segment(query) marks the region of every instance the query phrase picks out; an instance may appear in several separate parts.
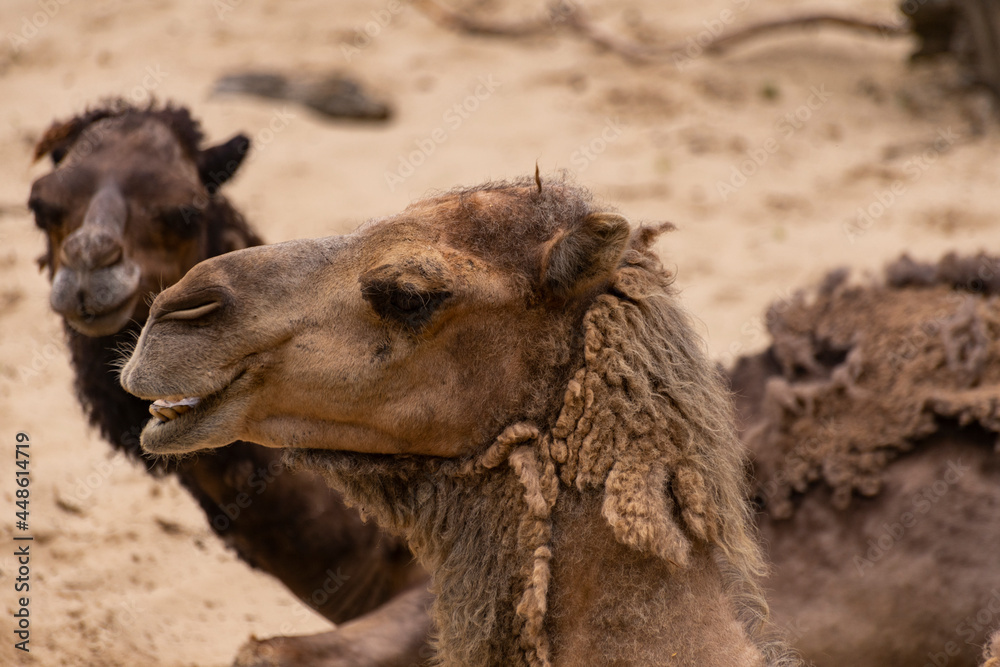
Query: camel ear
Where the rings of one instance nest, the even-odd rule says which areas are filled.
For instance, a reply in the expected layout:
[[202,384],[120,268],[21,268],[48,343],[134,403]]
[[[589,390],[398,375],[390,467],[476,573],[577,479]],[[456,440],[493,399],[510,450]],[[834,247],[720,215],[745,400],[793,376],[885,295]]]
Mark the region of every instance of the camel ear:
[[214,194],[224,183],[231,179],[248,153],[251,143],[249,138],[242,134],[238,134],[224,143],[198,152],[197,163],[200,178],[210,194]]
[[543,289],[559,298],[568,298],[588,291],[610,279],[617,268],[628,245],[631,229],[627,219],[617,214],[604,212],[589,214],[576,229],[559,231],[545,246],[542,257],[541,278]]
[[63,159],[84,128],[83,124],[77,119],[65,122],[53,122],[34,148],[34,162],[46,155],[50,156],[53,166],[57,166]]

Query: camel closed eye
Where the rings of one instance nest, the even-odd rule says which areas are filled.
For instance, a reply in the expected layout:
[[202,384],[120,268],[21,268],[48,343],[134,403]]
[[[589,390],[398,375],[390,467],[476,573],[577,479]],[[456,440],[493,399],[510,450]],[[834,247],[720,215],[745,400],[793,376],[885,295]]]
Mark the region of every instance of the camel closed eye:
[[415,329],[423,326],[429,321],[436,310],[452,293],[446,291],[422,291],[415,289],[415,286],[407,284],[402,285],[391,281],[372,281],[362,286],[362,294],[380,317],[396,321]]
[[219,301],[211,301],[197,306],[170,311],[162,314],[157,318],[160,322],[172,320],[184,320],[189,321],[201,318],[219,309],[223,304]]

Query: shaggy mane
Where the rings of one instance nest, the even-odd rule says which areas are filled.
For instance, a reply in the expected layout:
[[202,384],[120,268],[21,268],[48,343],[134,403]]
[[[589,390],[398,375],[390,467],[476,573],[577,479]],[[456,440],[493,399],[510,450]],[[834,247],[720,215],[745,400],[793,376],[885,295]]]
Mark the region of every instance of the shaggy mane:
[[[768,610],[756,582],[764,569],[747,508],[743,451],[733,428],[732,407],[719,376],[707,360],[687,318],[676,303],[670,277],[649,249],[657,233],[647,228],[633,231],[632,243],[608,289],[594,300],[584,317],[582,347],[558,391],[564,396],[542,421],[515,423],[471,456],[461,459],[379,455],[317,450],[288,450],[289,463],[320,472],[351,501],[386,529],[403,535],[434,575],[435,614],[449,632],[437,639],[450,664],[494,664],[549,665],[551,651],[546,626],[554,518],[560,499],[580,493],[598,495],[602,515],[620,543],[683,569],[695,544],[709,545],[715,552],[744,625],[773,665],[783,661],[784,645],[763,637]],[[451,609],[462,609],[444,624],[440,620]],[[572,197],[575,190],[566,189],[560,195]]]
[[794,510],[794,496],[821,482],[831,488],[834,506],[845,509],[854,493],[872,497],[880,491],[884,467],[913,448],[915,442],[939,431],[945,423],[977,424],[991,432],[1000,432],[1000,259],[982,253],[968,258],[950,254],[936,264],[919,263],[905,256],[888,266],[884,278],[862,286],[847,283],[847,271],[833,271],[813,294],[799,292],[789,302],[772,304],[767,319],[773,345],[760,356],[742,359],[732,372],[736,387],[753,383],[740,381],[741,375],[763,371],[770,376],[760,400],[757,418],[747,426],[745,437],[749,449],[757,454],[755,462],[760,492],[772,515],[787,518]]

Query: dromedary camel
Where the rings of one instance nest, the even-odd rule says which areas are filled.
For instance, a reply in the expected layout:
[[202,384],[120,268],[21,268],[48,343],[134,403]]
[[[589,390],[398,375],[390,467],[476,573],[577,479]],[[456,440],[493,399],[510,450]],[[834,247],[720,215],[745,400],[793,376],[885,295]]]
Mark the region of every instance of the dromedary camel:
[[201,506],[212,528],[247,562],[278,578],[306,603],[334,622],[348,622],[337,631],[313,637],[250,643],[241,659],[249,664],[270,655],[267,664],[354,665],[413,665],[429,652],[426,576],[402,543],[366,523],[317,474],[285,471],[278,451],[243,442],[171,464],[142,454],[137,434],[149,418],[148,404],[122,391],[114,371],[123,349],[132,343],[147,315],[149,299],[203,259],[261,242],[218,189],[234,174],[247,152],[250,142],[240,134],[220,146],[201,148],[202,132],[186,109],[168,106],[140,109],[113,102],[67,121],[54,123],[37,146],[36,157],[50,155],[54,169],[33,183],[29,204],[49,243],[41,262],[52,280],[51,305],[65,320],[77,394],[89,418],[110,443],[155,474],[173,472]]
[[414,204],[398,216],[370,222],[351,235],[247,249],[205,261],[157,297],[132,357],[121,372],[123,387],[160,405],[185,401],[190,411],[151,422],[142,433],[143,448],[154,453],[180,453],[224,445],[236,437],[292,450],[294,460],[321,473],[382,525],[404,536],[433,576],[439,660],[447,665],[763,665],[795,662],[770,634],[767,607],[756,582],[763,567],[745,499],[745,468],[726,391],[676,301],[670,279],[649,249],[657,229],[631,230],[624,217],[592,207],[586,192],[569,185],[536,180],[459,190]]
[[857,285],[848,281],[845,272],[833,272],[818,289],[772,306],[767,319],[773,342],[764,353],[740,360],[731,373],[744,439],[752,453],[762,508],[758,523],[773,567],[765,585],[776,623],[789,628],[792,644],[817,667],[908,665],[939,667],[974,667],[1000,615],[1000,345],[1000,259],[981,255],[974,257],[947,256],[936,266],[903,259],[890,266],[884,278]]

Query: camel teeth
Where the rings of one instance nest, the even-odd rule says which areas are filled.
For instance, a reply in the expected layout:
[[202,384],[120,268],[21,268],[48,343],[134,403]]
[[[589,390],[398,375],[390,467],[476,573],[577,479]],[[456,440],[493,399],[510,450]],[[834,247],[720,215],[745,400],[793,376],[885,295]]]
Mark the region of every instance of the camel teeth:
[[151,405],[150,408],[150,413],[160,421],[161,423],[175,419],[178,415],[173,409],[166,407]]
[[158,399],[149,406],[149,413],[161,423],[170,421],[187,412],[200,403],[201,398],[195,397],[172,396],[164,399]]
[[201,398],[195,397],[172,397],[155,401],[153,404],[158,407],[177,408],[178,406],[193,407],[200,403]]

